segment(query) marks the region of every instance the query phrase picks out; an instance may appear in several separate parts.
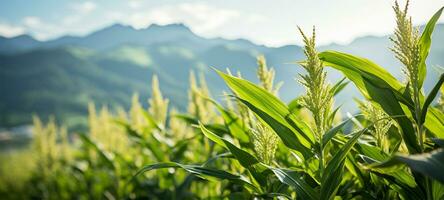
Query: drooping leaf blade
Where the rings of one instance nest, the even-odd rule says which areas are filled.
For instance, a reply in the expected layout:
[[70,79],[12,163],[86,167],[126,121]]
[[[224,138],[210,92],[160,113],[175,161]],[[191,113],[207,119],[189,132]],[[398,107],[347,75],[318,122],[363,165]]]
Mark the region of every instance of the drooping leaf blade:
[[225,124],[230,131],[231,134],[242,142],[249,142],[249,136],[245,131],[242,126],[239,118],[233,113],[228,110],[224,109],[223,107],[213,100],[208,98],[205,98],[209,101],[215,105],[217,109],[221,114],[221,115],[224,120]]
[[286,169],[277,168],[269,167],[274,173],[279,180],[283,183],[292,187],[296,190],[296,194],[302,198],[300,199],[316,200],[320,199],[319,198],[319,194],[309,185],[304,181],[298,173],[298,172]]
[[214,142],[226,148],[238,161],[242,166],[249,170],[249,171],[257,181],[261,184],[265,184],[266,182],[267,169],[263,167],[259,163],[259,162],[256,157],[252,155],[248,152],[238,147],[227,140],[218,136],[207,129],[200,123],[199,125],[202,132],[205,136]]
[[133,177],[133,179],[138,176],[148,171],[159,169],[168,168],[182,168],[188,172],[198,176],[205,179],[212,178],[225,179],[238,184],[244,185],[249,188],[255,191],[259,190],[252,184],[246,180],[241,176],[232,174],[228,172],[221,170],[195,165],[186,165],[178,163],[172,162],[161,162],[163,163],[158,163],[145,166],[138,171]]
[[326,51],[319,54],[321,60],[323,60],[325,66],[329,66],[339,70],[357,86],[360,91],[366,98],[379,104],[389,116],[406,116],[395,119],[400,125],[403,134],[403,138],[406,143],[408,148],[411,153],[415,153],[420,152],[419,144],[417,142],[416,135],[413,127],[411,121],[407,118],[407,114],[403,110],[399,102],[411,107],[412,105],[411,99],[407,99],[403,93],[404,87],[389,73],[381,67],[374,63],[366,59],[348,54],[334,51]]
[[438,181],[444,184],[444,149],[438,149],[428,153],[417,154],[413,155],[396,155],[385,161],[381,163],[376,163],[368,166],[374,168],[382,168],[389,167],[401,164],[405,164],[411,168],[412,170],[420,173]]
[[278,135],[286,146],[297,151],[308,151],[313,142],[314,138],[311,134],[303,132],[302,128],[295,130],[291,124],[287,121],[291,114],[285,104],[272,94],[248,81],[235,77],[226,74],[216,70],[219,75],[223,78],[228,86],[245,105],[250,108],[253,112],[264,120]]

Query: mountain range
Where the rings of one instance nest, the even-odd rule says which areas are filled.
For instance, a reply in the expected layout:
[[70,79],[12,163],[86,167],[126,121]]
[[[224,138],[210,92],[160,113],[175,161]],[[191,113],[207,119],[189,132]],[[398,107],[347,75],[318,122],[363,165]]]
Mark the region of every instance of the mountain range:
[[[205,38],[197,35],[183,24],[151,25],[144,29],[135,29],[129,26],[116,24],[97,31],[85,36],[66,36],[48,41],[39,41],[28,35],[23,35],[11,38],[0,37],[0,127],[10,127],[30,123],[32,112],[45,118],[52,114],[69,126],[85,123],[88,102],[92,101],[99,105],[106,105],[112,108],[120,106],[127,108],[130,103],[132,94],[136,92],[140,94],[141,101],[145,103],[150,93],[150,80],[153,74],[158,75],[162,92],[169,98],[172,105],[181,110],[186,109],[189,72],[193,71],[204,75],[214,98],[220,99],[223,90],[227,90],[224,83],[210,67],[214,67],[221,70],[228,68],[233,72],[240,71],[243,78],[257,82],[256,73],[256,56],[262,54],[267,58],[268,65],[275,68],[277,81],[285,82],[279,94],[286,102],[303,93],[303,88],[295,80],[302,71],[300,66],[291,63],[303,59],[302,47],[291,45],[279,47],[269,47],[255,44],[245,39],[230,40],[221,38]],[[389,49],[391,45],[388,36],[377,37],[373,36],[360,37],[346,45],[333,44],[319,47],[319,51],[329,49],[343,51],[368,58],[385,67],[396,77],[402,80],[401,65],[394,58]],[[434,66],[444,66],[444,24],[436,25],[431,52],[428,61],[428,75],[425,85],[426,90],[430,89],[437,80],[438,74]],[[335,100],[338,105],[343,104],[342,111],[354,112],[355,108],[352,97],[359,97],[358,92],[350,86]],[[343,75],[328,69],[330,83],[338,81]]]

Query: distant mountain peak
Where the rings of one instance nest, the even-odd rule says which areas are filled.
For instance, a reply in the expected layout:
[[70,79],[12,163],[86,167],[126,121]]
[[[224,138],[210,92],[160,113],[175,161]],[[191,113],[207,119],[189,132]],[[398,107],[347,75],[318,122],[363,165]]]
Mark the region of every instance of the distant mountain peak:
[[191,31],[189,27],[182,23],[173,23],[164,25],[160,25],[155,23],[153,24],[152,24],[146,28],[147,30],[160,29],[180,29],[188,31]]
[[37,40],[31,36],[27,34],[23,34],[19,35],[11,37],[0,36],[0,38],[4,40],[19,41],[30,41],[37,42]]
[[115,24],[114,24],[104,29],[133,29],[131,26],[118,23],[117,23]]
[[118,23],[111,25],[104,28],[100,30],[94,32],[90,34],[90,35],[100,32],[107,32],[124,31],[132,31],[136,30],[132,27],[131,26]]
[[27,34],[20,34],[22,35],[15,36],[10,39],[24,39],[35,40],[33,37]]

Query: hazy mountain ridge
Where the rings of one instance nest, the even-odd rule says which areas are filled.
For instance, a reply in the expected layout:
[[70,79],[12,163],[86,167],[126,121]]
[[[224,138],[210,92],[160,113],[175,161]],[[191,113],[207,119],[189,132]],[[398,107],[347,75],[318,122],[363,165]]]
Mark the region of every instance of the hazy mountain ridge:
[[[189,70],[206,74],[206,79],[216,98],[220,97],[222,91],[225,87],[222,81],[209,67],[215,67],[222,70],[229,67],[232,72],[241,71],[244,78],[255,81],[256,56],[264,53],[270,66],[275,67],[278,81],[285,81],[280,96],[287,100],[301,94],[303,88],[294,80],[302,69],[298,66],[288,63],[303,59],[301,48],[295,45],[272,48],[254,44],[246,40],[207,39],[198,36],[181,23],[163,26],[152,25],[145,29],[136,30],[128,26],[114,25],[83,37],[66,36],[51,41],[41,42],[27,36],[8,38],[0,37],[0,65],[0,90],[3,96],[0,100],[0,126],[10,126],[29,122],[30,114],[34,112],[46,116],[52,113],[65,119],[73,119],[71,123],[75,124],[80,117],[86,113],[86,103],[91,100],[100,105],[105,104],[111,107],[128,106],[131,100],[131,94],[138,91],[141,95],[141,101],[145,103],[149,93],[150,78],[154,73],[159,76],[162,91],[170,100],[172,105],[181,109],[186,109]],[[389,50],[390,43],[387,37],[375,37],[371,36],[357,39],[348,45],[331,45],[320,47],[320,50],[330,49],[343,51],[366,57],[384,66],[397,77],[402,78],[398,64]],[[444,47],[440,45],[444,39],[444,25],[438,25],[435,30],[432,49],[428,60],[430,64],[444,66]],[[339,104],[345,102],[344,110],[352,109],[350,96],[358,94],[349,86],[347,91],[336,100]],[[429,73],[425,88],[430,88],[437,79],[437,73]],[[340,73],[334,72],[328,75],[332,83],[341,77]]]

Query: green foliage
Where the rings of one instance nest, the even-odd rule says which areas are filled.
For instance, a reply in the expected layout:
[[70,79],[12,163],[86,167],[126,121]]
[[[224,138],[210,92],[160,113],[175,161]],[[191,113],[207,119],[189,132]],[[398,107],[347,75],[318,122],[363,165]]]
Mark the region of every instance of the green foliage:
[[[128,112],[123,109],[111,110],[104,106],[98,111],[92,102],[89,107],[89,128],[87,133],[74,134],[74,138],[68,138],[66,129],[51,120],[46,124],[36,117],[34,121],[34,138],[32,148],[32,166],[29,173],[20,177],[17,184],[3,174],[13,171],[9,165],[1,165],[0,194],[9,199],[254,199],[444,199],[443,148],[444,126],[442,109],[432,104],[444,82],[443,75],[426,98],[422,93],[424,61],[430,46],[430,35],[442,9],[435,14],[421,37],[412,28],[410,19],[406,16],[407,8],[402,11],[396,3],[394,8],[398,24],[393,42],[395,55],[405,66],[407,84],[399,81],[382,67],[367,59],[335,51],[316,52],[315,34],[308,38],[301,30],[304,39],[306,60],[300,62],[306,73],[299,76],[307,91],[287,105],[277,95],[279,86],[274,85],[275,74],[273,69],[267,67],[265,57],[258,57],[258,73],[259,84],[216,70],[231,91],[226,107],[212,99],[204,77],[197,81],[194,74],[190,73],[189,108],[187,113],[180,113],[167,107],[170,100],[163,98],[156,75],[152,81],[152,93],[147,109],[142,105],[137,94],[133,96],[132,105]],[[333,109],[334,96],[346,86],[344,79],[331,86],[326,80],[326,65],[339,70],[356,86],[367,100],[359,102],[362,114],[345,118],[341,122],[336,120],[339,108]]]

